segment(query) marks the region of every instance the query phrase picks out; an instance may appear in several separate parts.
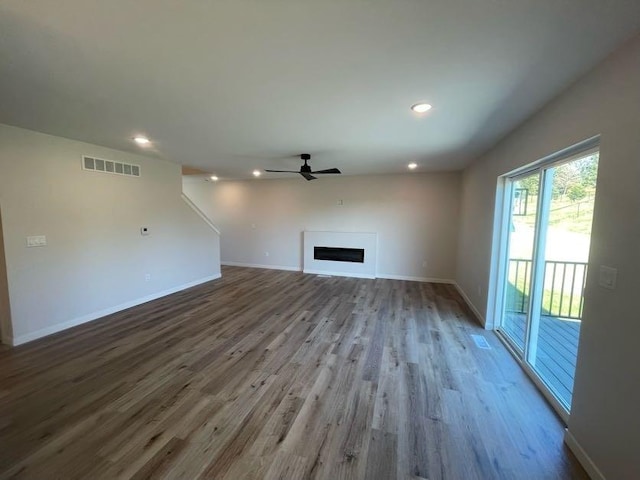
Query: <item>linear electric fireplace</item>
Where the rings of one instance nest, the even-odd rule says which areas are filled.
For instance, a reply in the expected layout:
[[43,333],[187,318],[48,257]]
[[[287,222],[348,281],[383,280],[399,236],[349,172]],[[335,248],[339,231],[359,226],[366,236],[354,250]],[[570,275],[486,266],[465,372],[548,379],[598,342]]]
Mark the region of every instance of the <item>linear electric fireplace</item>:
[[347,262],[364,263],[364,258],[365,250],[362,248],[348,248],[334,247],[314,246],[314,260],[325,260]]
[[377,234],[372,232],[343,232],[321,231],[304,231],[303,260],[303,273],[369,278],[375,278],[376,266]]

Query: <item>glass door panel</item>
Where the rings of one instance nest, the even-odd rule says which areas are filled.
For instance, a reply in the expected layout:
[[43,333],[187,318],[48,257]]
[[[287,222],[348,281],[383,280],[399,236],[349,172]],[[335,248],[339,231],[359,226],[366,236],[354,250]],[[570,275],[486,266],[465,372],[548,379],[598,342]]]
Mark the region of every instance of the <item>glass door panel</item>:
[[571,402],[583,305],[594,203],[598,153],[593,153],[578,159],[545,169],[544,210],[541,220],[538,254],[540,261],[540,279],[534,283],[541,289],[535,307],[538,313],[532,316],[535,320],[531,326],[527,361],[564,406],[569,409]]
[[520,353],[524,353],[532,280],[534,248],[535,244],[537,217],[538,194],[540,190],[540,173],[536,173],[514,179],[511,183],[511,194],[506,272],[503,288],[504,296],[501,329]]

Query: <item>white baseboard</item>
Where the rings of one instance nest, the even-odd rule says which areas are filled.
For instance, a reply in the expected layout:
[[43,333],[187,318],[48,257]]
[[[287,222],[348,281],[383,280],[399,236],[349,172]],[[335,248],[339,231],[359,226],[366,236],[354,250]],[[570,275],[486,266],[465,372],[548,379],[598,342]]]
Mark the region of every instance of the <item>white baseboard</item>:
[[605,477],[579,443],[567,428],[564,437],[564,441],[567,446],[571,450],[592,480],[606,480]]
[[450,279],[446,279],[430,277],[420,277],[399,275],[387,274],[376,274],[377,278],[397,280],[415,281],[425,283],[431,283],[454,284],[455,286],[455,281]]
[[258,264],[238,262],[222,261],[220,265],[227,266],[232,266],[252,268],[271,269],[275,270],[296,271],[300,273],[301,269],[297,267],[276,265]]
[[376,278],[413,281],[428,283],[440,283],[456,285],[455,281],[450,279],[435,278],[429,277],[419,277],[398,275],[386,274],[376,274],[375,276],[353,273],[349,273],[319,270],[301,269],[296,267],[276,265],[258,264],[240,262],[222,261],[220,265],[228,266],[232,266],[290,271],[301,271],[306,274],[310,274],[334,276],[340,276],[358,278],[365,278],[372,279]]
[[206,282],[221,278],[221,274],[218,274],[206,277],[175,287],[124,303],[119,305],[88,314],[65,322],[60,323],[29,333],[15,337],[9,337],[9,344],[13,346],[21,345],[46,336],[92,321],[117,312],[154,300]]
[[467,295],[457,282],[454,282],[454,284],[459,293],[467,305],[472,311],[480,321],[483,327],[487,328],[487,324],[486,320]]
[[306,269],[302,272],[306,274],[311,274],[331,276],[349,277],[354,278],[360,278],[373,279],[376,277],[370,275],[357,273],[353,273],[337,272],[322,270],[314,270]]

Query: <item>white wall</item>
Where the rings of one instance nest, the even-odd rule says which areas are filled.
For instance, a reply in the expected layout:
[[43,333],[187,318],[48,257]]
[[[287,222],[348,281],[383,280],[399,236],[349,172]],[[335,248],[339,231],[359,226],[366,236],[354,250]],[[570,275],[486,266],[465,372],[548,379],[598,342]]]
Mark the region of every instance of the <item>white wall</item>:
[[[601,134],[601,153],[589,268],[592,273],[588,280],[572,410],[568,429],[596,466],[609,479],[640,478],[640,417],[637,412],[640,401],[640,370],[638,366],[638,340],[640,336],[640,306],[638,302],[640,261],[640,37],[637,37],[551,103],[505,139],[491,151],[476,161],[464,172],[457,280],[480,311],[485,313],[490,263],[493,212],[497,176],[595,135]],[[618,269],[618,286],[614,291],[598,287],[595,273],[600,265],[609,265]]]
[[[181,200],[181,174],[179,165],[12,127],[0,125],[0,200],[14,343],[20,343],[97,317],[107,313],[219,275],[219,237]],[[142,168],[142,178],[136,178],[82,171],[81,154],[139,164]],[[25,248],[27,235],[47,235],[48,246],[39,248]],[[151,235],[142,237],[139,230],[143,226],[150,227]],[[151,275],[150,281],[144,281],[147,273]]]
[[[391,277],[430,278],[450,280],[454,278],[459,209],[460,173],[412,174],[381,176],[328,176],[309,182],[298,176],[288,179],[259,179],[244,181],[210,183],[202,180],[184,179],[184,191],[222,230],[221,262],[258,265],[300,270],[302,266],[302,234],[303,230],[378,232],[378,254],[377,275]],[[337,205],[337,200],[342,200],[344,205]]]

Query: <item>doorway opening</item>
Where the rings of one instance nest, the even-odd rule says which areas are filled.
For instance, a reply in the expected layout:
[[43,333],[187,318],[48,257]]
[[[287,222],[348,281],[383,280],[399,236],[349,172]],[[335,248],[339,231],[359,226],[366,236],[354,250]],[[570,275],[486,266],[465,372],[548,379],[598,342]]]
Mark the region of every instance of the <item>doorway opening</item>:
[[500,247],[494,255],[494,299],[493,312],[498,333],[565,420],[570,412],[584,300],[584,290],[588,273],[588,262],[599,156],[598,143],[596,138],[561,152],[530,167],[506,175],[500,179],[499,191],[502,208],[497,223]]

